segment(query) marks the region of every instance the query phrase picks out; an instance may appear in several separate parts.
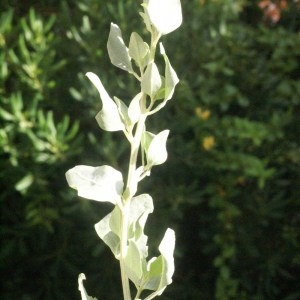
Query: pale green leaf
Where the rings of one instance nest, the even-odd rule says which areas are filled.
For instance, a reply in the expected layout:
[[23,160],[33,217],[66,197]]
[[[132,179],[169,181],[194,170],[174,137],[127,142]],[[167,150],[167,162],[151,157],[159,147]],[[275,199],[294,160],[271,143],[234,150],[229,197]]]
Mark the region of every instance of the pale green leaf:
[[174,263],[174,259],[173,255],[175,246],[175,232],[171,229],[169,227],[166,231],[164,236],[159,246],[159,250],[161,254],[164,259],[164,271],[162,275],[162,279],[160,284],[160,288],[163,288],[171,283],[172,283],[172,277],[174,273],[175,268]]
[[106,165],[98,167],[94,167],[82,165],[78,165],[71,169],[66,172],[66,178],[69,186],[77,190],[78,191],[78,195],[87,199],[99,201],[104,202],[110,202],[114,204],[120,201],[123,190],[124,183],[123,182],[122,174],[118,171],[111,167]]
[[144,68],[147,63],[146,59],[147,54],[149,54],[149,45],[143,41],[143,40],[140,36],[140,35],[135,32],[134,31],[131,35],[129,45],[129,54],[135,61],[139,67]]
[[141,110],[140,103],[142,97],[142,93],[138,93],[133,99],[130,104],[128,108],[128,116],[132,125],[136,123],[139,119],[141,114]]
[[146,131],[144,131],[142,137],[141,141],[141,145],[147,156],[148,152],[148,149],[150,145],[151,142],[155,136],[153,133]]
[[144,227],[149,214],[153,212],[154,207],[153,206],[153,200],[149,194],[143,194],[133,198],[131,202],[129,221],[130,226],[128,235],[130,239],[134,239],[142,257],[146,258],[148,256],[147,237],[144,233]]
[[144,289],[154,290],[154,291],[159,289],[160,284],[162,275],[164,262],[163,263],[163,258],[161,255],[158,257],[154,257],[150,260],[149,261],[147,265],[148,272],[147,273],[147,279],[143,286]]
[[168,228],[166,231],[164,236],[160,244],[159,249],[161,254],[158,258],[154,257],[148,262],[147,267],[148,272],[144,275],[144,279],[142,283],[143,288],[146,289],[155,290],[157,295],[161,295],[168,284],[172,283],[172,278],[175,269],[174,264],[174,260],[173,256],[175,245],[175,233],[172,229]]
[[[106,216],[100,221],[96,224],[95,225],[95,229],[98,235],[109,247],[117,259],[119,259],[120,251],[120,240],[119,236],[115,233],[111,231],[111,221],[113,212],[111,213],[110,213]],[[115,210],[117,207],[116,205]]]
[[160,76],[159,71],[155,63],[151,62],[147,67],[146,71],[143,75],[141,83],[141,90],[152,98],[154,98],[156,93],[158,92],[162,84],[162,81]]
[[[148,13],[145,13],[141,12],[139,13],[143,20],[146,26],[146,28],[150,33],[151,31],[151,21],[150,21]],[[146,7],[145,3],[144,3],[141,5],[145,8]],[[145,0],[144,2],[146,2]]]
[[121,224],[120,220],[122,219],[122,214],[120,208],[117,206],[115,206],[115,207],[111,213],[110,215],[109,226],[112,232],[116,234],[119,237],[121,237]]
[[151,22],[158,32],[162,35],[167,34],[175,30],[181,25],[182,21],[182,12],[180,0],[147,0],[148,3],[146,7]]
[[178,84],[179,80],[175,71],[172,67],[166,54],[163,46],[161,42],[160,44],[160,51],[164,58],[165,62],[165,90],[164,101],[167,101],[171,99],[173,95],[175,88],[176,85]]
[[146,261],[145,259],[140,252],[137,245],[134,240],[130,239],[128,247],[127,252],[125,259],[125,266],[127,275],[131,281],[135,284],[136,287],[138,287],[143,274],[143,265],[146,265]]
[[164,163],[167,159],[168,153],[167,155],[166,144],[169,133],[169,130],[165,130],[154,136],[148,148],[147,155],[147,163],[149,166],[158,165]]
[[131,73],[132,71],[131,59],[128,52],[128,49],[125,44],[123,40],[120,28],[116,24],[112,23],[111,24],[110,31],[107,46],[109,56],[112,63],[114,65],[118,67]]
[[83,280],[85,280],[86,279],[85,274],[81,273],[80,275],[79,273],[78,282],[78,288],[81,294],[81,299],[84,300],[97,300],[97,298],[92,297],[88,295],[85,289],[83,284]]
[[99,77],[95,74],[89,71],[86,75],[91,81],[97,89],[100,95],[102,102],[102,110],[96,115],[96,119],[99,125],[103,130],[110,131],[117,131],[122,130],[124,129],[124,125],[119,114],[118,108],[114,101],[112,100],[108,94],[103,86]]
[[114,100],[118,108],[119,114],[121,117],[123,124],[125,124],[127,126],[131,124],[128,114],[128,108],[124,102],[118,98],[116,97],[114,97]]
[[[154,208],[153,203],[152,197],[148,194],[142,194],[132,198],[130,209],[129,222],[131,223],[135,223],[139,219],[142,227],[144,227],[148,214],[152,213]],[[145,218],[141,219],[140,219],[142,215]]]

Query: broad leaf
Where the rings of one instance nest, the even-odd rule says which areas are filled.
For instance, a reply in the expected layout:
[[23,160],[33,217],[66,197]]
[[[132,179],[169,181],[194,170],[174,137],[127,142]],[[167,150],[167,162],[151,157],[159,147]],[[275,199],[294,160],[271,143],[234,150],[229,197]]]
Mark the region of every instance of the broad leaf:
[[107,46],[109,56],[112,63],[114,65],[118,67],[131,73],[132,71],[131,59],[129,55],[128,50],[123,40],[120,28],[116,24],[112,23],[111,24],[110,31]]
[[146,71],[143,75],[141,83],[141,90],[152,98],[154,98],[156,93],[157,93],[160,88],[162,84],[162,81],[160,76],[159,71],[155,63],[151,62],[147,67]]
[[[147,194],[143,194],[132,198],[131,203],[129,219],[129,231],[128,235],[129,239],[134,240],[137,246],[142,257],[146,257],[148,254],[147,241],[147,237],[143,234],[143,230],[147,217],[149,213],[153,212],[153,202],[151,196]],[[121,212],[119,206],[115,206],[114,210],[106,216],[99,222],[95,226],[96,231],[98,235],[109,247],[117,259],[119,259],[120,251],[120,242],[121,230],[120,223],[121,217]]]
[[79,196],[92,200],[104,202],[110,202],[114,204],[120,201],[123,190],[124,183],[123,182],[122,174],[118,171],[111,167],[106,165],[98,167],[94,167],[82,165],[78,165],[71,169],[66,172],[66,178],[69,186],[77,190]]
[[101,81],[99,77],[95,74],[89,71],[86,75],[91,81],[97,89],[100,95],[102,102],[102,110],[96,115],[96,119],[99,125],[103,130],[110,131],[117,131],[122,130],[124,129],[124,125],[119,114],[119,112],[117,106],[113,100],[110,97],[103,86]]
[[182,13],[180,0],[148,0],[148,5],[146,6],[150,21],[156,29],[161,35],[167,34],[175,30],[181,25],[182,21]]

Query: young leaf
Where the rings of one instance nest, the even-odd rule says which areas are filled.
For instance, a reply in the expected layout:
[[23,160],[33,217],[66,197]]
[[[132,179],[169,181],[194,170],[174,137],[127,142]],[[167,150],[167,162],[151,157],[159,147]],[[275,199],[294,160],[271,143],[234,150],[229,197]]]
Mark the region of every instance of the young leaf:
[[90,297],[86,292],[86,291],[83,284],[83,280],[85,280],[86,279],[85,274],[81,273],[78,278],[78,288],[81,294],[81,299],[84,300],[97,300],[97,298]]
[[118,171],[111,167],[106,165],[98,167],[94,167],[82,165],[78,165],[71,169],[66,172],[66,178],[69,186],[77,190],[78,191],[78,195],[87,199],[99,201],[104,202],[110,202],[114,204],[118,203],[120,201],[123,190],[124,183],[123,182],[122,174]]
[[154,62],[151,62],[147,67],[146,71],[143,75],[141,83],[141,87],[142,91],[148,95],[152,98],[153,98],[160,88],[162,84],[162,83],[158,68]]
[[128,108],[128,116],[132,125],[136,123],[138,121],[141,114],[141,110],[140,103],[142,97],[142,93],[138,93],[133,99],[130,104]]
[[149,52],[149,48],[148,44],[144,42],[140,35],[135,32],[134,31],[131,35],[129,45],[129,54],[136,62],[139,67],[144,68],[144,67],[147,62],[145,62],[145,58],[146,56]]
[[127,126],[131,123],[130,122],[128,114],[128,108],[124,102],[118,98],[116,97],[114,97],[114,100],[118,108],[119,114],[122,120],[123,124],[125,124],[125,126]]
[[171,99],[173,95],[175,88],[175,87],[179,81],[179,80],[175,71],[172,67],[166,54],[163,46],[161,42],[160,44],[160,51],[164,58],[165,62],[165,92],[164,101],[167,101]]
[[169,130],[165,130],[154,136],[147,150],[147,165],[151,166],[156,165],[162,164],[163,163],[167,160],[167,156],[166,143],[169,133]]
[[107,46],[109,56],[111,61],[113,65],[117,66],[117,67],[127,71],[132,74],[132,70],[131,59],[128,53],[128,49],[125,44],[123,40],[120,28],[116,24],[112,23],[111,24],[110,31]]
[[144,131],[142,137],[141,142],[141,146],[144,151],[145,151],[147,157],[148,152],[148,148],[149,148],[151,142],[155,136],[154,134],[148,131]]
[[175,30],[181,25],[182,21],[182,13],[180,0],[147,0],[146,3],[148,3],[146,7],[151,22],[158,32],[162,35],[167,34]]
[[114,101],[112,100],[104,88],[100,79],[97,75],[91,72],[89,72],[85,74],[91,81],[97,89],[100,95],[102,102],[102,110],[96,115],[96,119],[99,125],[103,130],[110,131],[117,131],[122,130],[124,129],[124,125],[119,114],[118,108]]

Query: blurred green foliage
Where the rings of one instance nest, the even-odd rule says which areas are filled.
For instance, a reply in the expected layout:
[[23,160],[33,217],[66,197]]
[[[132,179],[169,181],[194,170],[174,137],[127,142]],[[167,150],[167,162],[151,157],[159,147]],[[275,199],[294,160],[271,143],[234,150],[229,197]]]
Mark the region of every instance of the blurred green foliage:
[[[153,170],[153,175],[142,186],[143,191],[151,191],[155,204],[155,211],[146,230],[152,240],[160,240],[156,228],[174,227],[177,233],[176,268],[174,281],[161,299],[240,299],[244,300],[273,299],[293,300],[300,297],[299,279],[300,265],[300,42],[300,13],[295,1],[290,1],[277,23],[266,22],[256,1],[236,0],[200,1],[182,0],[184,22],[181,28],[164,41],[165,47],[181,80],[174,98],[165,110],[159,113],[150,125],[152,132],[157,128],[171,128],[170,140],[168,144],[169,160],[163,167]],[[120,283],[119,270],[110,253],[96,236],[93,227],[110,208],[80,199],[67,186],[64,176],[65,171],[76,164],[101,165],[107,163],[121,170],[126,162],[128,149],[117,134],[112,135],[99,130],[93,118],[100,108],[97,92],[91,88],[84,75],[88,70],[99,74],[110,94],[130,99],[136,92],[136,88],[123,72],[112,67],[105,50],[110,21],[115,22],[121,27],[127,42],[130,32],[140,27],[141,21],[137,16],[139,1],[103,0],[49,1],[3,1],[0,6],[0,155],[1,246],[2,299],[79,299],[77,288],[77,275],[83,271],[89,279],[87,285],[98,298],[120,299],[120,292],[114,289],[115,282]]]

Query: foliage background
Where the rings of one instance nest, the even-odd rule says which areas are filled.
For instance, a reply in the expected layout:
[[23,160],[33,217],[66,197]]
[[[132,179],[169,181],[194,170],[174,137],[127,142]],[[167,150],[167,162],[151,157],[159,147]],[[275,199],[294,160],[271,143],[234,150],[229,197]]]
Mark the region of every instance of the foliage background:
[[[276,299],[291,300],[300,298],[299,276],[300,270],[300,78],[299,1],[195,0],[182,0],[184,22],[181,28],[164,39],[165,48],[181,80],[174,97],[165,109],[154,117],[148,126],[153,131],[171,128],[168,146],[169,158],[166,164],[154,169],[151,176],[140,188],[153,196],[156,208],[147,227],[153,254],[166,227],[173,227],[177,233],[175,281],[160,299],[239,299],[246,300]],[[1,260],[2,285],[1,300],[60,299],[80,299],[76,278],[81,271],[87,274],[87,291],[100,299],[121,299],[118,264],[96,235],[92,227],[110,210],[110,206],[79,199],[67,186],[64,175],[65,171],[76,164],[109,165],[125,170],[128,147],[121,136],[100,131],[93,117],[101,109],[97,94],[84,75],[88,70],[98,73],[111,94],[130,100],[137,88],[127,75],[110,64],[106,50],[106,44],[110,22],[116,22],[122,29],[126,41],[133,30],[145,35],[138,13],[140,1],[69,0],[21,1],[5,1],[0,4],[0,142]]]

